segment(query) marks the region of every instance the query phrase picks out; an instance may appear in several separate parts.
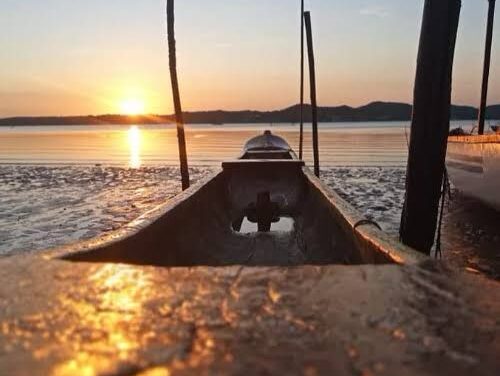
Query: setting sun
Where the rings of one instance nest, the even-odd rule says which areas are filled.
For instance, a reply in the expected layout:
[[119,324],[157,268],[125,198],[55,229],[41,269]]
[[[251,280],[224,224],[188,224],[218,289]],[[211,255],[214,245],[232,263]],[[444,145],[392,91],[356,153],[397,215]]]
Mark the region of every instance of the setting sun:
[[138,99],[129,99],[122,101],[120,104],[120,110],[122,114],[127,115],[137,115],[142,114],[144,113],[145,105],[143,101]]

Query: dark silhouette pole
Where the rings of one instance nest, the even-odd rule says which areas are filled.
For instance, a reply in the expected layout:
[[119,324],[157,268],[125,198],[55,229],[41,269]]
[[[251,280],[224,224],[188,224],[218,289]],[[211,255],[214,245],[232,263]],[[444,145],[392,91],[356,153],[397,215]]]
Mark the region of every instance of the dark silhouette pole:
[[300,124],[299,147],[299,159],[303,159],[303,117],[304,95],[304,9],[305,11],[304,4],[304,0],[301,0],[301,41],[300,52],[301,56],[300,67]]
[[179,150],[180,165],[182,184],[182,189],[184,190],[190,187],[190,183],[186,147],[183,116],[180,98],[179,88],[176,64],[176,47],[174,21],[174,0],[167,0],[167,28],[168,36],[169,58],[170,75],[171,79],[172,90],[175,112]]
[[424,10],[418,55],[415,84],[410,146],[406,180],[406,196],[401,220],[400,237],[403,243],[423,253],[430,254],[434,242],[441,190],[444,174],[447,139],[449,131],[453,60],[461,5],[461,0],[425,0]]
[[484,134],[485,119],[486,115],[486,111],[488,88],[489,75],[490,71],[491,53],[493,30],[495,7],[496,0],[489,0],[489,8],[488,13],[487,28],[485,50],[484,61],[483,74],[481,94],[481,99],[479,112],[478,125],[478,132],[480,135]]
[[311,22],[310,12],[304,12],[304,17],[307,39],[309,63],[310,79],[310,94],[311,98],[312,120],[313,151],[314,161],[314,172],[317,177],[320,177],[319,158],[318,133],[317,110],[316,87],[315,67],[314,54],[312,31]]

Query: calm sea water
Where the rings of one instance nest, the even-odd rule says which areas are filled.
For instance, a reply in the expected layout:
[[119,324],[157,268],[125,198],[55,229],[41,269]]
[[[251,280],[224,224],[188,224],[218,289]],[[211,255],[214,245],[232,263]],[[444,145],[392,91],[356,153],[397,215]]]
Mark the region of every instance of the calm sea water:
[[[141,166],[174,165],[178,164],[178,155],[176,131],[172,125],[156,126],[63,126],[0,127],[0,164],[96,164],[137,167]],[[320,123],[320,156],[322,166],[402,166],[406,164],[407,150],[407,133],[409,133],[409,122],[374,122],[370,123]],[[266,128],[286,138],[292,147],[298,150],[298,125],[288,124],[273,125],[269,124],[254,124],[246,125],[228,124],[223,126],[203,125],[188,125],[186,130],[189,161],[191,165],[217,165],[223,160],[234,158],[240,154],[244,142],[249,138],[260,133]],[[305,162],[311,162],[311,132],[305,131]],[[470,126],[470,122],[454,122],[453,126]],[[310,124],[305,124],[306,130],[310,130]]]

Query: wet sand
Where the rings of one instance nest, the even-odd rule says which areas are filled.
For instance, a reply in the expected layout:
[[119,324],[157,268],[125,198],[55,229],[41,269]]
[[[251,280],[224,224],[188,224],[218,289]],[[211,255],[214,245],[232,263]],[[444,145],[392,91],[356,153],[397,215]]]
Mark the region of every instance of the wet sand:
[[463,196],[460,192],[454,191],[452,195],[452,199],[447,206],[443,223],[443,259],[454,265],[467,267],[469,271],[480,273],[496,279],[500,281],[500,212],[496,211],[473,199]]
[[[116,229],[180,192],[179,173],[176,167],[144,167],[137,169],[114,167],[76,166],[33,166],[5,165],[0,167],[0,254],[7,255],[39,250],[93,237]],[[443,259],[452,264],[500,280],[500,214],[473,200],[466,198],[454,191],[452,201],[447,204],[444,220],[442,243]],[[330,167],[322,169],[322,179],[368,218],[375,220],[392,236],[397,237],[404,194],[405,169],[401,167]],[[217,166],[191,167],[192,180],[196,181],[216,171]]]
[[[0,254],[12,254],[43,249],[79,240],[91,238],[103,233],[114,230],[136,218],[159,203],[172,197],[181,191],[177,168],[149,168],[133,169],[113,167],[70,166],[54,167],[32,166],[0,166]],[[192,168],[191,173],[193,182],[212,172],[210,168]]]

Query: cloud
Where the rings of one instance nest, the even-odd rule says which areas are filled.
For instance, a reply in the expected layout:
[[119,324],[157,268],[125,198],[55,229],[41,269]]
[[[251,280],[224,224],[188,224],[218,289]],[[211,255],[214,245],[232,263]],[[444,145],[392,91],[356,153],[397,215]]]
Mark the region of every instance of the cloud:
[[367,7],[360,10],[360,14],[365,16],[369,16],[381,18],[384,18],[390,15],[390,14],[387,9],[384,8],[379,6],[373,6],[371,7]]

